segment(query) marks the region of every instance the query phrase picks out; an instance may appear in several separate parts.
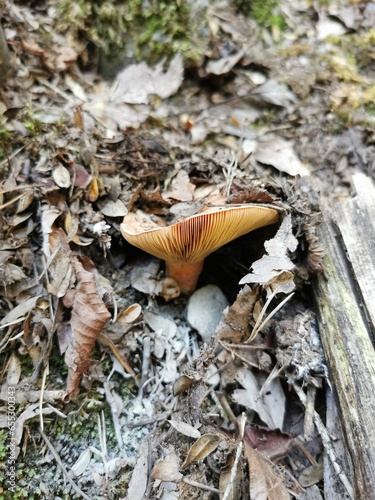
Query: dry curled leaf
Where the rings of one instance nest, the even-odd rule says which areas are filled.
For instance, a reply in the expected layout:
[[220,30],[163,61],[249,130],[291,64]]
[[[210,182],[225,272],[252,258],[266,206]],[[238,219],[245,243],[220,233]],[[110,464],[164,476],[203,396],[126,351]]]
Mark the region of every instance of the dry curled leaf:
[[189,451],[187,456],[181,468],[183,470],[188,467],[191,463],[202,460],[213,452],[217,448],[219,444],[222,439],[219,435],[215,434],[205,434],[198,439],[192,446]]
[[191,386],[199,381],[199,377],[196,378],[187,376],[188,375],[181,375],[175,382],[173,386],[173,392],[174,396],[181,394],[187,390]]
[[96,341],[105,324],[110,319],[110,314],[104,304],[97,290],[97,286],[94,273],[88,271],[83,267],[87,261],[90,268],[93,264],[88,258],[80,260],[76,256],[73,260],[77,283],[73,306],[71,323],[72,333],[72,340],[68,348],[65,357],[68,368],[67,393],[69,398],[73,397],[77,391],[78,385],[82,375],[91,365],[90,356]]
[[142,308],[140,304],[136,303],[134,303],[119,314],[118,319],[118,323],[123,324],[130,324],[137,320],[142,312]]

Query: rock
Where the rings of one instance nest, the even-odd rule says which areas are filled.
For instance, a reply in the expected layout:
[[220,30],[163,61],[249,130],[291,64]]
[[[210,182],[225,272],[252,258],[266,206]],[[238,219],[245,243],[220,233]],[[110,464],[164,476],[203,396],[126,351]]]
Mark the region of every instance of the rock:
[[187,310],[187,319],[191,326],[196,329],[206,343],[210,343],[212,338],[219,323],[224,310],[229,304],[221,289],[215,285],[208,285],[195,291],[188,301]]

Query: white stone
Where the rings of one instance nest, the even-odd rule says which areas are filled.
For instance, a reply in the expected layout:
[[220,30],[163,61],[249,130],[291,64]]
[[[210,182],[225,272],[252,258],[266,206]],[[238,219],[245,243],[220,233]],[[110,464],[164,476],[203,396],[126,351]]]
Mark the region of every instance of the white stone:
[[196,329],[206,343],[210,343],[212,338],[219,323],[224,310],[229,304],[221,289],[215,285],[208,285],[195,291],[188,301],[187,310],[187,319],[191,326]]

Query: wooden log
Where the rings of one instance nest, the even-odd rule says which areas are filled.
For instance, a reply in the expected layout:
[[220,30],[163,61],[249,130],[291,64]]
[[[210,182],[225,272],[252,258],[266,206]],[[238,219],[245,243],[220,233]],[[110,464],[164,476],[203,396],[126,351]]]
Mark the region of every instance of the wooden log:
[[323,206],[323,222],[321,228],[321,240],[326,252],[324,259],[324,273],[318,277],[314,286],[321,338],[330,371],[330,377],[337,394],[348,462],[351,468],[353,485],[356,499],[375,500],[375,354],[372,340],[375,329],[375,188],[372,180],[362,174],[356,174],[353,178],[356,196],[338,204],[334,207]]

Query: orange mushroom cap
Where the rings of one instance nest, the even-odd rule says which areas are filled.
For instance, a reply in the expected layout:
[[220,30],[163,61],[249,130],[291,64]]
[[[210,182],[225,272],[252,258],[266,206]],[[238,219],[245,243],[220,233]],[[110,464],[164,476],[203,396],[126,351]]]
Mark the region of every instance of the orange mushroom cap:
[[[279,217],[277,210],[264,206],[251,204],[238,206],[207,207],[197,214],[189,217],[182,221],[167,226],[163,219],[145,214],[141,212],[127,214],[120,227],[123,237],[131,244],[167,262],[167,275],[177,279],[184,293],[188,293],[194,288],[203,264],[204,259],[210,254],[234,239],[260,227],[276,223]],[[198,274],[193,285],[184,286],[181,282],[181,276],[175,276],[177,271],[169,272],[172,270],[181,267],[183,276],[185,266],[195,264]]]

